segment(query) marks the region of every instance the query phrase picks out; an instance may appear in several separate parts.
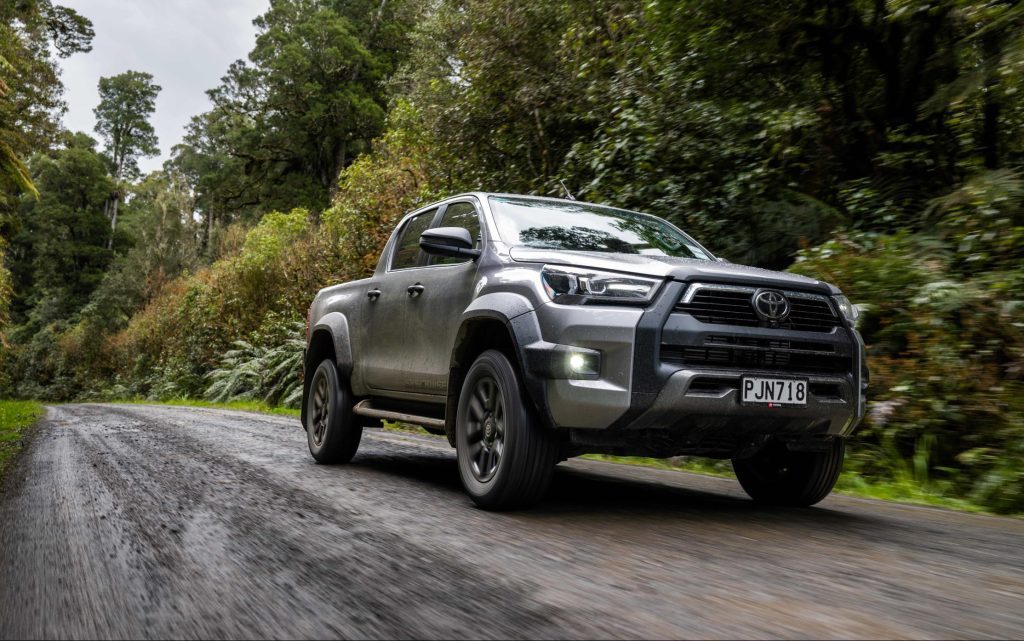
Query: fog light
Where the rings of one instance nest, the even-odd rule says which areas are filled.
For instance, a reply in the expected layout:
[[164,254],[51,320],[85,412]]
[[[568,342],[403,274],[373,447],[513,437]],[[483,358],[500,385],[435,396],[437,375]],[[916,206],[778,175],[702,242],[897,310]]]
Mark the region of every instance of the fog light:
[[571,370],[577,373],[581,372],[584,368],[586,364],[586,360],[582,354],[572,354],[569,361]]
[[568,358],[568,366],[570,377],[575,378],[595,378],[599,375],[600,365],[600,352],[594,351],[588,351],[586,352],[571,352]]

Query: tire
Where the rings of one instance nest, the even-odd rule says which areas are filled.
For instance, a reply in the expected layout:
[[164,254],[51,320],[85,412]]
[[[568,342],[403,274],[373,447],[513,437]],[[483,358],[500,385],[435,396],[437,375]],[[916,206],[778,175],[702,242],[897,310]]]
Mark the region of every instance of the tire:
[[844,439],[834,439],[828,450],[820,452],[794,452],[789,450],[784,443],[772,440],[753,457],[744,459],[733,459],[732,463],[736,476],[746,493],[757,502],[769,504],[799,507],[811,506],[821,501],[831,492],[841,472],[845,450]]
[[468,371],[460,393],[456,422],[456,445],[459,471],[464,488],[476,505],[484,509],[497,510],[527,507],[542,499],[550,484],[559,452],[558,441],[552,433],[535,420],[525,402],[525,398],[516,369],[505,355],[496,350],[488,350],[479,356]]
[[342,382],[333,360],[327,359],[322,361],[313,374],[306,403],[306,428],[309,450],[314,459],[320,464],[343,463],[350,461],[357,451],[362,436],[362,426],[356,421],[352,411],[352,397],[347,384]]

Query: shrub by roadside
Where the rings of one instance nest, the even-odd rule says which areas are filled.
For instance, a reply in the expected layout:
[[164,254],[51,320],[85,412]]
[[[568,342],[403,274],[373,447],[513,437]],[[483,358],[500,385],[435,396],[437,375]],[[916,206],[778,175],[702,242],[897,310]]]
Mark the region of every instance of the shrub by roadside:
[[916,492],[967,500],[999,513],[1024,513],[1024,271],[1014,259],[995,263],[975,271],[968,258],[979,254],[978,248],[923,235],[848,233],[802,253],[791,270],[836,283],[863,310],[859,328],[867,344],[870,378],[868,414],[848,450],[847,473]]

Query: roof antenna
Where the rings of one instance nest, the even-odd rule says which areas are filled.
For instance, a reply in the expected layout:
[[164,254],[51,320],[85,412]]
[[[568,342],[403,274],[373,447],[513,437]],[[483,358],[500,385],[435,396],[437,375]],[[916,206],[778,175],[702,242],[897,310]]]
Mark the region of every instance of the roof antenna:
[[561,186],[565,192],[568,199],[572,201],[577,200],[566,186],[563,180],[559,179],[558,181]]

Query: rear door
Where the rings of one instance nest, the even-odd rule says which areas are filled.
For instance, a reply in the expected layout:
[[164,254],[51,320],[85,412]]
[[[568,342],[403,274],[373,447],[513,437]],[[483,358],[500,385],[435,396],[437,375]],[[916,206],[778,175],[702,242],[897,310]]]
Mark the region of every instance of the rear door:
[[365,330],[362,356],[356,356],[360,359],[366,387],[377,390],[405,390],[409,388],[407,373],[410,362],[409,346],[410,318],[408,311],[412,292],[408,289],[418,278],[425,268],[427,256],[419,249],[419,236],[433,223],[439,209],[433,208],[407,219],[400,230],[389,256],[385,256],[386,268],[382,276],[374,278],[368,289],[363,321]]

